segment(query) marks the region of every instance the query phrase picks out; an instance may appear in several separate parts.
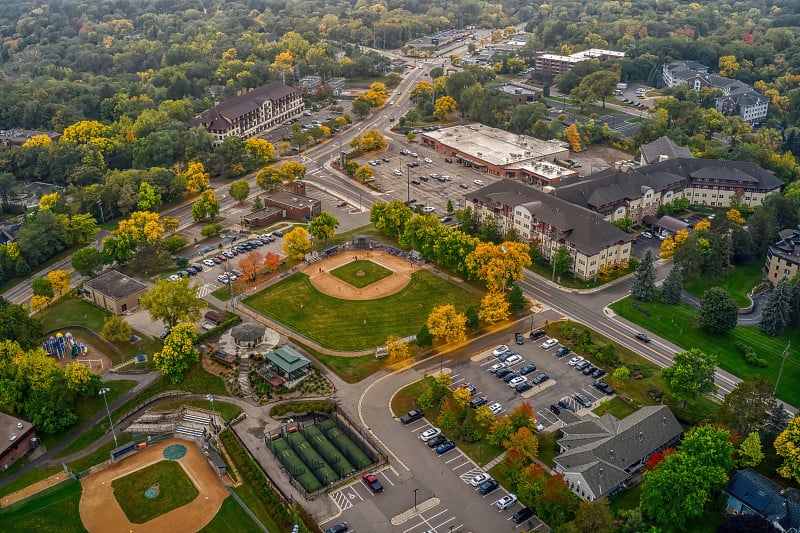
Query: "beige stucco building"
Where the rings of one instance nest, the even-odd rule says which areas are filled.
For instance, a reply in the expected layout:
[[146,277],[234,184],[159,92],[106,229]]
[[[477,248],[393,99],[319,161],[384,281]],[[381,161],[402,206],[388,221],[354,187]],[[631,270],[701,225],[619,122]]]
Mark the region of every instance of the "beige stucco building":
[[109,270],[84,284],[83,297],[104,309],[117,315],[132,311],[139,307],[139,300],[147,290],[147,285],[116,270]]
[[769,249],[767,254],[765,266],[767,279],[774,285],[786,278],[790,280],[800,273],[800,225],[798,228],[782,230],[779,234],[779,241],[772,245]]

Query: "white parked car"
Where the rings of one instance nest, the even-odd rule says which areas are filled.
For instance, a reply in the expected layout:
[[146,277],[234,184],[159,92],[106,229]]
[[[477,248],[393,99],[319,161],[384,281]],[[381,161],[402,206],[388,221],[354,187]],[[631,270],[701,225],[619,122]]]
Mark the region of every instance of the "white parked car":
[[397,176],[402,176],[402,172],[401,170],[396,168],[397,169],[393,169],[393,174]]
[[527,378],[524,376],[519,376],[510,380],[509,385],[509,386],[513,388],[520,383],[527,381]]
[[477,487],[491,479],[490,475],[486,473],[480,473],[470,480],[470,484],[474,487]]
[[432,159],[426,157],[425,159],[424,157],[424,162],[430,164],[434,163],[433,162]]
[[494,403],[489,406],[490,411],[494,414],[496,415],[500,413],[503,409],[500,403]]
[[507,358],[505,362],[506,366],[510,366],[518,363],[522,361],[523,360],[522,356],[521,356],[517,354],[514,354]]
[[492,351],[492,355],[496,357],[497,357],[508,351],[509,351],[509,349],[507,345],[500,345]]
[[427,430],[420,434],[420,438],[424,443],[431,439],[441,434],[441,429],[437,428],[432,428]]
[[174,274],[170,276],[169,275],[169,280],[172,281],[177,281],[181,279],[180,275]]
[[548,339],[541,344],[541,348],[548,349],[557,345],[559,340],[555,339]]
[[496,507],[501,511],[507,509],[516,503],[517,499],[516,495],[512,494],[508,494],[500,499],[495,503]]
[[477,179],[473,181],[473,183],[479,186],[483,186],[484,184],[485,183],[481,180],[477,180]]
[[506,364],[501,362],[491,366],[489,369],[490,372],[495,373],[500,369],[505,368]]
[[202,261],[204,265],[210,266],[212,267],[216,265],[212,259],[205,259]]
[[435,207],[430,206],[426,206],[421,210],[425,213],[431,213],[435,211]]
[[217,279],[220,283],[224,283],[225,284],[229,283],[229,277],[223,274],[218,276]]
[[570,366],[574,366],[580,362],[584,360],[584,358],[580,356],[575,356],[568,361],[568,363]]

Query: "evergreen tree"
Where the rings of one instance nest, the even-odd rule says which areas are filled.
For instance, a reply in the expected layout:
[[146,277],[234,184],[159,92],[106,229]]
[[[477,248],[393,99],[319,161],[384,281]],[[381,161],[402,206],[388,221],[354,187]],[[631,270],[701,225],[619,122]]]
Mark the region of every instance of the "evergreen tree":
[[710,333],[725,333],[731,330],[736,326],[738,315],[738,307],[732,297],[723,289],[719,287],[713,287],[705,291],[701,299],[701,306],[699,316],[699,324],[702,329]]
[[645,256],[635,274],[635,278],[631,288],[631,294],[634,299],[642,301],[652,301],[656,293],[655,280],[655,270],[652,253],[648,250]]
[[680,266],[673,266],[663,284],[661,294],[662,302],[669,305],[676,305],[680,302],[681,294],[683,288],[682,283],[682,276]]
[[423,325],[419,332],[417,333],[417,337],[416,341],[418,346],[423,347],[428,346],[432,346],[433,342],[433,336],[426,325]]
[[526,300],[518,284],[513,283],[508,293],[508,298],[510,309],[515,310],[519,310],[524,308],[526,304]]
[[772,336],[777,336],[782,334],[790,323],[791,319],[790,304],[791,306],[794,291],[788,280],[784,278],[778,284],[769,296],[764,306],[759,324],[760,330],[767,335]]
[[474,330],[479,327],[479,316],[478,309],[474,306],[469,306],[465,311],[466,323],[467,327]]

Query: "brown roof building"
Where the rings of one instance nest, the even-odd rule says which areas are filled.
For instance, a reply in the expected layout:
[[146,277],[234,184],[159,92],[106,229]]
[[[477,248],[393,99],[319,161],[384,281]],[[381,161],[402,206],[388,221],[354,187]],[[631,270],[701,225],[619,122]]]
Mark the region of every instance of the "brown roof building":
[[84,298],[92,302],[100,307],[118,315],[131,311],[139,307],[139,300],[147,290],[147,285],[116,270],[109,270],[84,284],[83,294]]
[[227,136],[236,136],[247,139],[263,133],[302,113],[304,106],[300,92],[283,84],[275,82],[245,92],[210,109],[198,115],[189,124],[193,126],[201,126],[214,136],[215,145],[220,145]]
[[298,221],[309,221],[321,213],[321,201],[307,196],[306,197],[305,181],[297,180],[292,183],[291,191],[282,189],[266,194],[262,197],[264,208],[249,214],[243,218],[245,224],[251,227],[262,227],[282,219],[287,218]]

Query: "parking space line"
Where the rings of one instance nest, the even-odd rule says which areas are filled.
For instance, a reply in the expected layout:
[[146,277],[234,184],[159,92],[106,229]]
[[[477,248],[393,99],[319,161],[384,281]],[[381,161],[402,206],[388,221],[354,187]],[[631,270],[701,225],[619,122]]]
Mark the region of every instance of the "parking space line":
[[456,471],[458,469],[462,468],[463,466],[467,466],[472,465],[471,461],[467,461],[453,468],[452,471]]
[[427,426],[433,427],[433,426],[426,422],[420,426],[416,428],[412,428],[411,430],[413,434],[414,433],[421,431],[424,428],[429,427]]
[[391,486],[396,486],[386,474],[384,470],[380,472],[386,480]]
[[[356,489],[355,491],[355,485],[351,485],[352,490],[353,488],[353,492],[363,503],[364,499]],[[363,481],[362,482],[363,484]]]
[[449,460],[445,461],[445,464],[448,464],[454,461],[463,457],[465,456],[462,454],[458,454],[460,455]]

